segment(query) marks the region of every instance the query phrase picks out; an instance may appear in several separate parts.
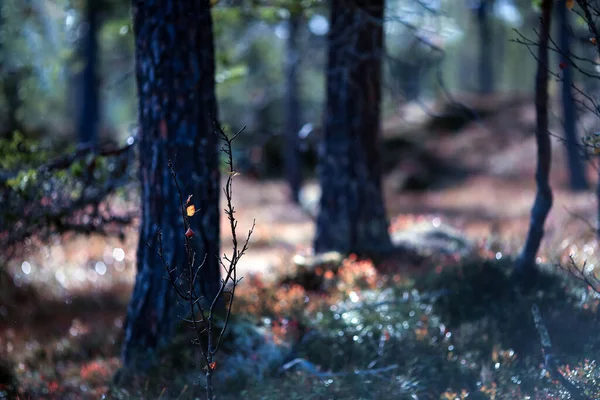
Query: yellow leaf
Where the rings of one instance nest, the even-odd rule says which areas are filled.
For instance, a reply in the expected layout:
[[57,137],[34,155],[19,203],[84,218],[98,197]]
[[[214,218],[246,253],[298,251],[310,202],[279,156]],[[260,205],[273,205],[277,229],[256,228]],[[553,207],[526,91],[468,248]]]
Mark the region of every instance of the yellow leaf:
[[233,177],[240,175],[240,173],[236,171],[230,171],[229,174]]
[[191,217],[192,216],[195,214],[196,210],[194,205],[192,204],[193,205],[189,205],[186,209],[187,216]]
[[575,0],[565,0],[567,9],[571,10],[574,6]]

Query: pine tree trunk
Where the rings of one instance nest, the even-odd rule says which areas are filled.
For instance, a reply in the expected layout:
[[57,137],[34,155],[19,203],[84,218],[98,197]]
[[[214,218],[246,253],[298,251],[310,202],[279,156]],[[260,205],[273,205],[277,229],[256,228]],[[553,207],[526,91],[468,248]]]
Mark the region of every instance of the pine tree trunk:
[[537,190],[535,201],[532,209],[529,229],[525,245],[516,263],[516,272],[524,277],[524,281],[529,281],[536,271],[536,256],[543,238],[545,221],[553,203],[553,196],[549,181],[551,162],[551,143],[548,128],[548,86],[549,68],[548,45],[549,41],[553,0],[543,0],[541,6],[542,12],[538,52],[538,67],[536,76],[535,95],[537,122],[536,132],[537,154],[536,180]]
[[[573,80],[573,67],[569,62],[568,57],[561,57],[561,63],[566,66],[562,71],[562,92],[563,124],[570,182],[570,186],[573,191],[580,191],[587,190],[589,187],[579,146],[576,127],[576,110],[572,92]],[[560,53],[568,55],[571,51],[571,37],[572,32],[569,22],[569,10],[567,9],[566,2],[561,2],[557,4],[560,27],[559,38],[560,36]]]
[[193,241],[197,264],[206,259],[198,279],[200,292],[210,301],[219,289],[220,277],[217,259],[219,252],[219,200],[220,188],[218,164],[218,139],[214,132],[213,119],[217,118],[214,77],[215,67],[212,22],[208,0],[133,0],[133,7],[140,130],[139,141],[141,192],[142,199],[140,237],[137,258],[137,277],[127,314],[123,355],[125,366],[132,366],[137,359],[147,359],[156,348],[169,342],[178,319],[177,315],[185,315],[186,310],[176,305],[175,292],[165,278],[166,273],[156,253],[159,247],[156,234],[159,229],[162,233],[164,257],[172,269],[185,267],[184,232],[178,194],[168,167],[169,160],[173,161],[183,196],[193,195],[192,201],[199,213],[190,219],[191,227],[196,234]]
[[345,253],[371,254],[389,250],[391,246],[381,184],[380,129],[381,75],[381,61],[383,50],[383,29],[384,1],[348,0],[332,0],[327,75],[327,103],[324,126],[324,131],[320,152],[319,178],[321,189],[320,209],[317,221],[317,230],[314,245],[316,252],[335,250]]

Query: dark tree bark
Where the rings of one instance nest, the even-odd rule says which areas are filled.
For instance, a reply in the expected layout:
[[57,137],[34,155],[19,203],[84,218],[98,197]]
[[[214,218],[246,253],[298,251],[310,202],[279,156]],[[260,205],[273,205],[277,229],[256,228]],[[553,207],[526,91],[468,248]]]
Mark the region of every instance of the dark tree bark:
[[479,71],[479,91],[483,94],[489,94],[494,92],[493,54],[492,29],[489,15],[493,0],[480,0],[477,9],[477,20],[479,32],[479,63],[478,67]]
[[[2,78],[3,93],[6,101],[6,120],[5,125],[1,128],[0,135],[4,137],[11,137],[14,131],[22,129],[22,125],[17,113],[22,106],[22,102],[19,95],[19,91],[22,80],[27,74],[26,69],[22,68],[17,68],[11,65],[9,52],[7,52],[4,41],[0,41],[0,75]],[[4,27],[5,22],[4,7],[4,1],[0,1],[0,27],[5,29],[4,35],[7,36],[6,27]]]
[[187,266],[184,245],[184,231],[178,194],[168,167],[168,161],[173,160],[183,196],[193,195],[192,201],[199,213],[190,219],[191,227],[196,234],[193,241],[197,264],[205,261],[198,278],[200,294],[211,302],[220,287],[220,277],[218,261],[219,243],[219,198],[218,139],[214,132],[213,122],[217,117],[214,76],[215,66],[212,22],[209,0],[134,0],[132,11],[135,36],[137,85],[138,89],[140,133],[139,137],[141,194],[142,198],[140,238],[137,256],[137,276],[127,315],[123,353],[124,365],[133,366],[135,360],[151,355],[153,350],[169,341],[178,320],[177,314],[185,314],[185,310],[176,306],[176,297],[157,254],[159,245],[156,233],[161,230],[165,260],[172,269]]
[[537,190],[534,204],[532,209],[529,229],[525,245],[516,263],[515,268],[516,273],[522,276],[524,281],[528,282],[536,273],[536,263],[535,259],[542,239],[544,235],[544,229],[545,221],[553,203],[553,196],[549,181],[551,165],[551,143],[548,128],[548,79],[549,75],[548,68],[548,47],[550,32],[553,0],[543,0],[541,5],[542,15],[540,21],[540,29],[538,53],[538,67],[536,75],[535,92],[535,97],[537,120],[536,132],[537,154],[536,180]]
[[327,101],[318,175],[322,192],[314,246],[316,252],[335,250],[345,253],[371,254],[389,250],[391,246],[381,184],[380,128],[381,74],[381,59],[383,51],[383,29],[384,1],[350,0],[332,0],[327,75]]
[[557,8],[559,21],[560,53],[566,56],[561,56],[561,62],[566,66],[562,71],[562,94],[563,124],[570,182],[570,188],[574,191],[580,191],[587,190],[589,186],[586,176],[583,159],[578,142],[576,126],[576,110],[572,92],[573,80],[573,68],[569,61],[569,55],[571,51],[571,36],[572,32],[569,22],[569,10],[567,9],[566,2],[559,2]]
[[77,118],[77,127],[80,144],[96,146],[98,142],[99,110],[99,84],[97,75],[98,55],[99,9],[98,0],[87,0],[85,14],[85,33],[82,40],[81,57],[83,58],[85,65],[80,77],[80,83],[79,110]]
[[286,93],[286,141],[285,162],[287,179],[290,189],[291,200],[298,204],[302,182],[302,167],[300,153],[300,143],[298,134],[301,127],[301,106],[298,79],[298,75],[300,55],[298,45],[298,38],[300,25],[302,17],[301,10],[292,12],[288,21],[289,34],[287,45],[285,59]]

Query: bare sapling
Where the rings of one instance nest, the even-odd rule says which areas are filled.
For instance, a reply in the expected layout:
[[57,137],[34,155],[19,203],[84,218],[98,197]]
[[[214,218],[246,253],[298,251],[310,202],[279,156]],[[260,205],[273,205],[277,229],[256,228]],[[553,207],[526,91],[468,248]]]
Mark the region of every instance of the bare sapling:
[[[214,390],[212,384],[216,364],[215,357],[221,345],[230,320],[236,287],[242,279],[238,275],[238,262],[248,249],[249,241],[255,227],[255,221],[242,243],[238,241],[237,224],[233,202],[233,179],[236,174],[233,163],[232,143],[244,129],[229,137],[219,125],[215,124],[217,131],[223,143],[220,151],[225,154],[228,177],[223,188],[226,203],[224,211],[228,218],[232,241],[231,255],[225,254],[219,258],[219,264],[223,270],[219,288],[213,299],[200,292],[198,278],[207,256],[200,256],[194,251],[193,240],[204,240],[202,232],[197,236],[190,226],[190,220],[198,212],[193,203],[193,194],[184,199],[174,167],[170,160],[168,165],[179,196],[184,240],[186,265],[181,268],[169,265],[163,254],[161,231],[157,232],[158,240],[157,254],[167,273],[167,277],[178,298],[187,308],[187,316],[181,318],[195,333],[194,344],[198,346],[199,352],[204,364],[203,370],[206,398],[210,400],[214,399]],[[217,314],[223,311],[224,317],[217,322]]]

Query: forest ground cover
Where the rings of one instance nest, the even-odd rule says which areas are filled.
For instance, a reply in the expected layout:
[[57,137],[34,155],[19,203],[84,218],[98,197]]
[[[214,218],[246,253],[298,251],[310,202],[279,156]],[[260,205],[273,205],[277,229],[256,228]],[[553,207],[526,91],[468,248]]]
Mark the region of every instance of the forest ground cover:
[[[450,164],[464,167],[470,173],[461,177],[438,175],[429,191],[398,190],[399,173],[424,168],[417,159],[401,162],[385,179],[386,203],[391,220],[391,235],[407,241],[412,234],[420,246],[420,257],[395,257],[374,262],[351,257],[330,269],[325,265],[313,271],[320,290],[310,290],[297,283],[280,284],[285,276],[296,275],[295,254],[308,252],[314,229],[310,214],[289,204],[283,181],[260,181],[236,176],[233,193],[242,232],[256,219],[257,225],[248,254],[240,262],[242,281],[225,355],[217,360],[216,387],[222,398],[396,398],[520,398],[569,398],[565,390],[544,371],[540,339],[531,314],[532,304],[539,306],[564,372],[572,381],[585,383],[590,398],[600,397],[600,376],[595,355],[600,354],[598,307],[600,299],[591,289],[569,278],[555,266],[573,255],[577,261],[597,264],[598,245],[590,226],[597,218],[593,191],[576,194],[568,193],[561,141],[555,139],[552,183],[556,201],[547,223],[547,233],[539,255],[543,276],[531,291],[522,293],[510,278],[511,262],[525,238],[534,191],[535,146],[532,128],[536,116],[530,102],[492,102],[492,111],[480,119],[455,129],[414,129],[418,147]],[[8,392],[13,374],[23,398],[190,398],[199,392],[195,354],[185,331],[161,359],[160,367],[147,378],[131,378],[119,389],[111,381],[120,364],[119,351],[123,319],[135,272],[136,228],[131,226],[123,241],[95,236],[66,236],[48,245],[26,244],[22,259],[10,266],[7,275],[0,275],[0,361],[0,391]],[[318,373],[296,365],[283,372],[280,367],[297,357],[309,361],[304,367],[318,366]],[[304,193],[309,201],[317,196],[316,184],[309,182]],[[228,245],[228,229],[223,229],[223,249]],[[403,122],[388,119],[386,129]],[[452,248],[451,241],[463,243]]]

